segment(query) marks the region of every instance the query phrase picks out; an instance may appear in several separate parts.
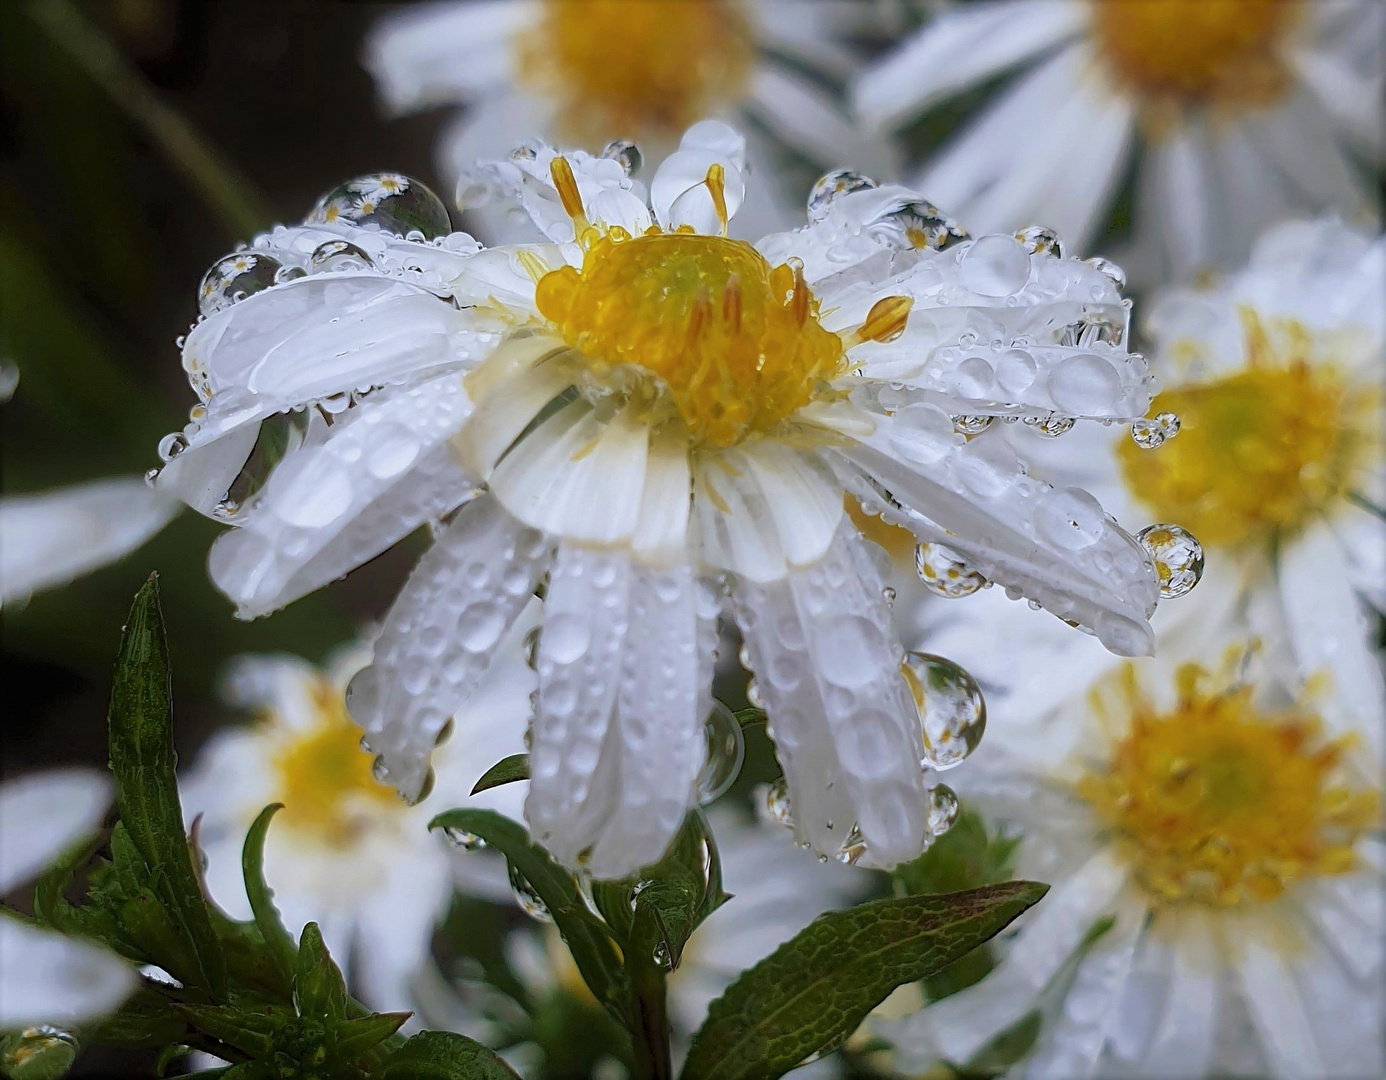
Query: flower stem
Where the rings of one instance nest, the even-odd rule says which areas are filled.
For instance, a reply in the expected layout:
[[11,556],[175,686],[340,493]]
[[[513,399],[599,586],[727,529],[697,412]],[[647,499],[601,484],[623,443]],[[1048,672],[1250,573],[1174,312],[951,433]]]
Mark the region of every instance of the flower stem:
[[147,134],[183,172],[236,237],[247,237],[267,226],[274,219],[253,187],[211,147],[185,118],[161,99],[136,68],[100,30],[90,24],[69,0],[33,0],[28,9],[34,20]]

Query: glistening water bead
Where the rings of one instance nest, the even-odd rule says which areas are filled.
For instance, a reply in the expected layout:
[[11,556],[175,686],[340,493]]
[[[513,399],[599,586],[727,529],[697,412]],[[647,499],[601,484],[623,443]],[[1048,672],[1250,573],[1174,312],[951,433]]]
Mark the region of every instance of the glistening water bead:
[[418,180],[395,173],[379,173],[360,176],[335,187],[322,196],[306,219],[306,224],[341,224],[382,231],[407,239],[433,240],[451,233],[451,223],[446,207],[436,194]]
[[1143,449],[1156,449],[1178,434],[1181,426],[1180,418],[1173,412],[1161,412],[1153,418],[1145,418],[1134,421],[1131,425],[1130,431],[1133,442]]
[[739,722],[729,708],[719,701],[715,701],[705,721],[705,733],[707,744],[707,758],[697,781],[697,793],[699,804],[709,804],[726,792],[736,780],[744,760],[745,750],[744,737]]
[[546,905],[528,880],[513,864],[508,864],[508,874],[511,890],[520,908],[525,914],[539,922],[553,923],[553,917]]
[[1190,532],[1175,524],[1161,523],[1149,526],[1138,533],[1136,539],[1152,558],[1159,580],[1160,595],[1166,599],[1186,595],[1197,585],[1204,571],[1204,553],[1201,544]]
[[961,598],[972,594],[988,585],[988,580],[964,562],[952,549],[940,544],[925,542],[917,545],[915,563],[916,573],[920,580],[932,593],[949,598]]
[[202,315],[209,316],[230,307],[241,299],[275,285],[283,266],[278,260],[268,255],[246,251],[232,254],[219,259],[205,274],[199,287],[198,295],[199,309]]
[[807,210],[810,221],[815,222],[822,220],[836,200],[854,192],[873,189],[879,186],[877,181],[848,169],[838,169],[825,174],[816,181],[811,189],[807,202]]
[[912,692],[922,723],[922,765],[938,771],[950,769],[962,763],[977,747],[985,733],[986,709],[984,697],[975,679],[964,669],[952,661],[936,655],[911,651],[905,654],[902,672]]

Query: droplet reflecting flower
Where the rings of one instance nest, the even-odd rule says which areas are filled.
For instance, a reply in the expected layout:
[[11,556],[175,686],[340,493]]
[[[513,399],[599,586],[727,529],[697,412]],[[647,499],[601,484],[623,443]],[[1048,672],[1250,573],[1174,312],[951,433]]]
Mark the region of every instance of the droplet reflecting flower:
[[950,787],[940,784],[932,788],[929,794],[930,805],[928,823],[930,832],[934,838],[940,837],[949,831],[957,819],[959,812],[958,798]]
[[1178,434],[1181,424],[1180,418],[1174,412],[1161,412],[1153,418],[1143,418],[1133,422],[1130,429],[1133,442],[1143,449],[1156,449]]
[[879,186],[877,181],[849,169],[838,169],[825,174],[816,181],[810,191],[807,203],[808,214],[811,221],[821,220],[828,212],[833,203],[838,199],[854,192],[871,189]]
[[345,224],[387,232],[408,239],[420,238],[431,240],[451,233],[451,222],[445,206],[435,193],[420,181],[395,173],[362,175],[332,189],[319,200],[305,221],[309,224]]
[[958,598],[970,595],[987,586],[988,582],[981,574],[966,564],[952,549],[940,544],[926,542],[917,545],[915,565],[917,576],[928,589],[938,595],[950,598]]
[[984,697],[976,681],[965,669],[948,659],[930,654],[910,651],[906,653],[902,671],[914,697],[923,726],[923,763],[933,769],[943,771],[959,765],[976,749],[984,734],[986,725],[986,709]]
[[707,742],[707,760],[697,780],[698,801],[702,804],[709,804],[726,792],[736,780],[744,760],[745,751],[744,736],[735,715],[721,701],[715,701],[705,721],[705,731]]
[[248,296],[266,289],[275,284],[282,265],[278,260],[268,255],[248,252],[239,252],[221,258],[206,272],[199,287],[199,309],[205,317],[225,309]]
[[1161,523],[1149,526],[1139,532],[1136,538],[1152,558],[1159,580],[1160,595],[1166,599],[1185,595],[1197,585],[1204,571],[1204,554],[1202,546],[1192,534],[1178,525]]

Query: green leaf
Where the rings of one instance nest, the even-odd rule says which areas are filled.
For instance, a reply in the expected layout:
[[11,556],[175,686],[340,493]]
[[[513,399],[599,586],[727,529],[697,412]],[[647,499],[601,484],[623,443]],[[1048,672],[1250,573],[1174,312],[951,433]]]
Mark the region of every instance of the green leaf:
[[734,716],[743,731],[752,726],[765,724],[767,720],[767,713],[763,709],[751,707],[735,711]]
[[375,1014],[346,1021],[337,1031],[337,1048],[340,1054],[349,1059],[355,1059],[378,1045],[395,1033],[413,1014],[405,1012]]
[[282,1007],[264,1006],[257,1009],[246,1009],[234,1006],[174,1004],[173,1009],[198,1031],[218,1041],[255,1057],[267,1057],[274,1052],[276,1037],[294,1017],[291,1011]]
[[547,907],[583,978],[598,1000],[620,1014],[626,999],[627,983],[621,964],[620,954],[604,923],[590,911],[573,875],[553,861],[543,849],[531,842],[523,826],[493,811],[474,809],[455,809],[439,814],[430,823],[430,827],[467,832],[480,837],[503,854],[517,871],[524,876]]
[[493,1051],[473,1040],[461,1035],[446,1032],[426,1031],[412,1037],[386,1061],[379,1074],[379,1080],[518,1080],[518,1075]]
[[766,1080],[782,1075],[811,1055],[841,1043],[896,986],[924,978],[992,937],[1043,896],[1048,886],[1027,882],[1013,882],[945,896],[890,898],[824,914],[769,957],[742,974],[711,1007],[702,1029],[695,1036],[682,1074],[683,1080]]
[[195,965],[185,978],[222,1001],[227,993],[226,966],[194,865],[183,823],[176,781],[176,755],[173,747],[171,678],[163,620],[159,605],[157,577],[152,574],[134,599],[115,667],[109,715],[109,755],[121,821],[168,910],[171,924],[184,940]]
[[155,963],[185,985],[196,986],[203,970],[193,946],[164,903],[151,888],[141,888],[119,907],[118,917],[121,928],[127,938],[137,946],[143,960]]
[[506,757],[491,767],[476,783],[471,791],[472,795],[503,785],[530,778],[528,755],[523,753]]
[[12,1080],[63,1080],[77,1057],[78,1046],[76,1039],[65,1033],[43,1028],[31,1028],[21,1032],[11,1032],[0,1037],[0,1073]]
[[93,1043],[125,1047],[138,1047],[151,1049],[185,1041],[187,1022],[172,1010],[168,999],[152,987],[145,985],[123,1004],[117,1013],[100,1021],[92,1037]]
[[294,975],[294,988],[300,1016],[323,1020],[331,1024],[342,1024],[349,1017],[349,998],[342,974],[328,952],[317,923],[311,922],[305,926],[300,939]]
[[659,862],[643,870],[631,891],[627,906],[634,914],[629,939],[632,947],[646,957],[658,953],[662,957],[661,964],[671,970],[677,968],[686,942],[698,925],[728,897],[723,889],[719,854],[705,815],[697,808],[687,815],[668,852]]
[[255,924],[259,930],[275,968],[281,975],[285,989],[292,984],[298,950],[291,936],[283,924],[279,913],[273,902],[273,894],[264,877],[263,868],[264,847],[270,821],[283,804],[276,803],[265,807],[247,832],[242,855],[243,877]]

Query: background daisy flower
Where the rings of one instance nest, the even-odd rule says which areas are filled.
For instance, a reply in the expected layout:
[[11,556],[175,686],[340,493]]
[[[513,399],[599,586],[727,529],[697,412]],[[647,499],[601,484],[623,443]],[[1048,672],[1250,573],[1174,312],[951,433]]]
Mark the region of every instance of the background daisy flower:
[[473,689],[536,586],[545,592],[526,819],[559,860],[617,878],[659,858],[692,802],[705,754],[716,627],[727,590],[785,768],[798,839],[833,857],[850,848],[869,865],[893,865],[930,843],[929,761],[920,723],[928,692],[910,687],[875,557],[843,510],[846,495],[922,540],[945,540],[983,574],[1093,632],[1117,652],[1144,653],[1159,586],[1151,555],[1080,490],[1035,482],[1003,438],[958,430],[981,431],[993,415],[1131,420],[1149,407],[1145,362],[1123,345],[1127,312],[1113,267],[1058,257],[1041,234],[968,239],[913,192],[836,172],[813,192],[807,228],[765,238],[758,248],[725,235],[745,191],[743,142],[731,128],[709,121],[693,127],[644,190],[617,160],[531,144],[475,173],[529,213],[546,242],[482,249],[419,202],[408,215],[387,198],[371,228],[311,221],[257,238],[254,249],[286,268],[277,283],[209,315],[188,334],[183,363],[203,400],[158,483],[234,527],[214,545],[209,570],[245,617],[267,613],[342,574],[427,522],[436,537],[386,617],[370,666],[352,681],[348,702],[389,780],[411,799],[426,793],[434,738]]
[[[1289,215],[1336,209],[1353,218],[1376,217],[1377,199],[1363,164],[1379,162],[1382,149],[1383,7],[1374,0],[990,0],[947,8],[860,79],[854,89],[855,110],[867,124],[899,128],[936,104],[1021,69],[978,116],[966,116],[959,128],[913,179],[929,196],[981,229],[1015,228],[1040,220],[1085,249],[1110,219],[1115,196],[1134,166],[1133,249],[1122,261],[1142,282],[1189,277],[1203,269],[1238,265],[1262,230]],[[1026,147],[1023,166],[1017,166],[1017,146]]]
[[[1056,882],[1053,891],[1003,949],[1003,959],[984,979],[888,1027],[902,1071],[919,1070],[936,1061],[985,1061],[1025,1077],[1258,1075],[1355,1077],[1379,1074],[1382,1067],[1382,921],[1386,914],[1386,884],[1379,832],[1380,770],[1373,733],[1317,711],[1317,694],[1280,663],[1273,642],[1254,642],[1210,592],[1188,603],[1197,616],[1160,633],[1160,655],[1075,682],[1055,701],[1056,627],[1023,608],[980,601],[970,635],[956,630],[948,641],[1005,703],[1007,725],[998,725],[984,757],[961,780],[965,799],[1021,839],[1016,873]],[[1015,662],[996,663],[998,635]]]

